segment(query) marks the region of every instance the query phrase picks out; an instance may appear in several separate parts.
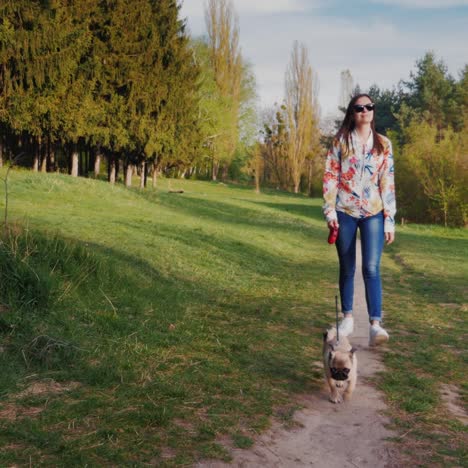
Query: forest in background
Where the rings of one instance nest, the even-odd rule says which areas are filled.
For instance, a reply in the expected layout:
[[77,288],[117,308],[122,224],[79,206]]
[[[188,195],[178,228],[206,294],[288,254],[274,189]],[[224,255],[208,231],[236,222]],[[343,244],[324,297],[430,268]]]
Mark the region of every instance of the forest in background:
[[[332,135],[321,131],[318,98],[318,79],[309,61],[307,48],[296,41],[292,47],[290,60],[285,69],[285,95],[282,102],[261,112],[257,111],[255,78],[251,66],[242,56],[239,46],[239,24],[230,0],[210,0],[205,8],[207,37],[190,38],[176,0],[125,0],[96,2],[89,0],[19,0],[14,2],[0,1],[0,164],[7,162],[29,167],[36,171],[68,172],[73,176],[97,177],[104,172],[111,183],[121,180],[129,187],[136,172],[140,177],[140,187],[144,189],[150,176],[155,187],[158,176],[255,182],[257,191],[266,186],[320,197],[323,160]],[[390,137],[394,146],[399,217],[404,220],[462,226],[467,224],[468,114],[468,64],[455,79],[450,75],[444,62],[429,51],[416,65],[408,80],[399,82],[390,90],[373,86],[366,91],[354,86],[352,92],[367,91],[377,104],[377,130]]]

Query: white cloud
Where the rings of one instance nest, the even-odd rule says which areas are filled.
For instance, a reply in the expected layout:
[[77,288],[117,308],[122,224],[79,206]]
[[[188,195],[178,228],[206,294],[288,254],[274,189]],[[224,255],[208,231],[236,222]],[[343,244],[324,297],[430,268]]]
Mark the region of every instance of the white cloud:
[[233,0],[233,5],[236,11],[240,14],[266,14],[287,13],[304,11],[309,9],[318,7],[321,3],[317,1],[291,0]]
[[[232,0],[232,4],[236,12],[240,15],[274,14],[283,13],[291,13],[303,11],[318,7],[323,4],[323,0],[263,0]],[[183,0],[182,11],[183,15],[193,17],[197,16],[204,17],[204,10],[207,0]]]
[[372,0],[373,3],[384,4],[386,5],[395,6],[412,9],[436,9],[456,7],[468,6],[468,0]]
[[434,50],[437,56],[445,61],[454,76],[464,66],[466,54],[467,33],[460,27],[450,30],[450,26],[438,32],[404,28],[399,29],[398,24],[371,18],[367,20],[368,27],[364,28],[350,19],[324,18],[309,16],[298,16],[289,22],[281,18],[269,18],[250,20],[246,18],[241,23],[241,42],[243,53],[253,63],[262,103],[271,104],[283,96],[284,73],[288,62],[292,44],[295,39],[306,44],[309,51],[309,59],[313,69],[317,73],[320,85],[319,99],[324,115],[337,109],[340,92],[340,72],[345,69],[350,69],[356,83],[364,89],[375,83],[380,87],[391,88],[401,79],[407,80],[416,60],[420,58],[429,50]]
[[[408,27],[394,17],[366,17],[364,10],[362,21],[356,22],[354,18],[322,15],[320,10],[312,9],[297,11],[293,9],[307,4],[305,0],[290,1],[278,0],[269,2],[252,0],[234,0],[235,7],[251,8],[247,11],[239,8],[240,40],[243,56],[252,64],[257,80],[261,106],[269,106],[282,99],[284,86],[284,75],[294,39],[302,42],[308,47],[310,63],[319,80],[319,99],[324,115],[336,111],[340,92],[340,71],[349,68],[356,82],[364,89],[375,83],[382,88],[391,88],[401,79],[407,80],[416,60],[423,57],[424,53],[432,49],[447,65],[451,74],[458,78],[458,72],[466,62],[466,45],[468,41],[468,33],[465,26],[466,16],[442,22],[435,28],[431,18],[417,22]],[[188,24],[194,36],[205,33],[203,13],[203,0],[184,0],[193,7],[198,2],[201,13],[194,16],[182,10],[182,15],[188,15]],[[267,14],[275,12],[280,13],[280,8],[290,8],[280,14]],[[408,0],[413,4],[419,0]],[[370,0],[384,2],[389,0]],[[435,0],[426,0],[433,4]],[[445,0],[449,3],[455,0]]]

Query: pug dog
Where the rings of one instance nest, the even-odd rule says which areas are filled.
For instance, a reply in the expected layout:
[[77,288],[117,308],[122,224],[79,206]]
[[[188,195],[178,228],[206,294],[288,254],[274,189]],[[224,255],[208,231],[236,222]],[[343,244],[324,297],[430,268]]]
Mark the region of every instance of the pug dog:
[[349,401],[355,388],[357,379],[357,357],[355,353],[355,348],[353,348],[346,337],[339,337],[339,341],[336,340],[336,329],[332,328],[324,333],[323,352],[324,369],[327,382],[330,388],[330,401],[334,403],[341,403],[344,399]]

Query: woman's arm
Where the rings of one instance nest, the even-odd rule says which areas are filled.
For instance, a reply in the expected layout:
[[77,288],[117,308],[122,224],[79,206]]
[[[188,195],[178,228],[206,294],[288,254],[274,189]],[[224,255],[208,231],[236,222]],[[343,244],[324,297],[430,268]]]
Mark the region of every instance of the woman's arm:
[[383,204],[384,218],[384,226],[385,236],[387,243],[393,242],[395,229],[396,200],[395,193],[394,170],[394,161],[392,147],[390,140],[387,140],[387,144],[384,153],[384,163],[382,164],[379,176],[380,191]]
[[335,139],[330,149],[327,154],[323,179],[323,195],[324,201],[323,208],[323,212],[329,227],[333,227],[338,228],[337,214],[335,209],[339,180],[340,180],[341,166],[341,150],[339,140]]

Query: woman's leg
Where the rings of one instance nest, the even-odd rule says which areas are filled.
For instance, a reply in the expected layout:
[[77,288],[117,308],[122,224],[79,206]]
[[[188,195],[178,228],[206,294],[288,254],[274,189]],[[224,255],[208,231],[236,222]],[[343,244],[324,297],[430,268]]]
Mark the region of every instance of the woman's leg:
[[336,244],[339,260],[340,271],[339,278],[339,283],[342,311],[344,314],[351,313],[353,309],[354,283],[354,277],[356,261],[356,240],[358,219],[338,211],[339,232]]
[[380,272],[380,263],[384,242],[384,218],[382,212],[377,215],[361,219],[359,225],[361,236],[362,260],[362,270],[365,286],[367,307],[370,321],[380,321],[382,316],[382,290]]

